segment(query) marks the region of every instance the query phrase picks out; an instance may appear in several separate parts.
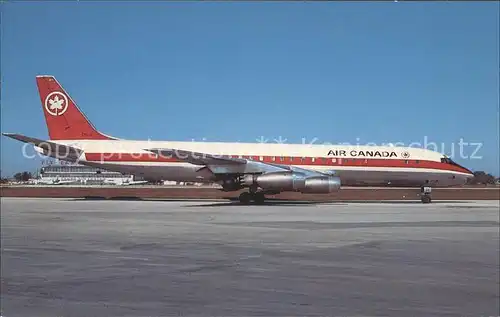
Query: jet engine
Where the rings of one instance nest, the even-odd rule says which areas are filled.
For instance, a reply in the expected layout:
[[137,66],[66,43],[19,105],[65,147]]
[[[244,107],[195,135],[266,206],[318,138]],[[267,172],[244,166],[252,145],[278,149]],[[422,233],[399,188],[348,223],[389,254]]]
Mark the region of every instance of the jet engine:
[[341,181],[339,177],[327,176],[319,176],[317,177],[312,177],[306,178],[305,183],[305,188],[300,192],[307,193],[329,193],[340,189],[341,185]]
[[257,186],[265,190],[280,191],[296,191],[304,193],[329,193],[339,189],[341,184],[339,177],[325,176],[306,177],[303,173],[285,172],[273,172],[271,173],[256,175],[244,175],[241,179],[241,184],[248,186]]

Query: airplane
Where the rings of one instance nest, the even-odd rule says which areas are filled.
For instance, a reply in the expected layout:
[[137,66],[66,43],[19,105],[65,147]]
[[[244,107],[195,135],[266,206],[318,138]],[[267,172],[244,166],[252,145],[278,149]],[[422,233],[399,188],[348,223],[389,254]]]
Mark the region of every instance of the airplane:
[[107,180],[105,180],[104,183],[106,185],[114,185],[125,186],[144,185],[149,183],[149,181],[128,181],[128,180],[121,182],[111,179]]
[[46,181],[37,181],[37,184],[50,185],[63,185],[78,184],[79,182],[75,180],[66,180],[54,179],[56,180]]
[[308,194],[327,194],[341,190],[341,186],[362,182],[366,185],[389,184],[393,186],[401,185],[422,188],[421,201],[430,204],[432,187],[445,187],[461,185],[473,176],[472,172],[441,153],[422,148],[387,146],[242,143],[216,142],[147,141],[121,139],[105,134],[95,128],[54,76],[38,75],[36,80],[49,136],[48,140],[30,137],[15,133],[2,133],[6,136],[33,145],[36,151],[46,156],[113,171],[140,176],[150,179],[205,183],[217,183],[221,185],[221,190],[229,192],[243,190],[239,197],[241,204],[261,204],[266,200],[265,196],[290,191]]

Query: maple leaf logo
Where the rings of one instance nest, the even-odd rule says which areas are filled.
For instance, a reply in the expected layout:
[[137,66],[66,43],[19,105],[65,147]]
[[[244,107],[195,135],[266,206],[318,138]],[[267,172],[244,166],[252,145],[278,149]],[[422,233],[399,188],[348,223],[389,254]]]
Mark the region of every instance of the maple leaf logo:
[[47,96],[45,104],[45,107],[47,111],[50,115],[57,116],[61,115],[66,112],[66,111],[68,107],[68,100],[66,96],[62,93],[60,92],[53,92]]
[[63,110],[64,106],[63,105],[65,101],[63,99],[59,99],[59,96],[55,95],[54,99],[49,99],[49,102],[50,106],[48,107],[52,110],[56,110],[55,111],[57,115],[57,112]]

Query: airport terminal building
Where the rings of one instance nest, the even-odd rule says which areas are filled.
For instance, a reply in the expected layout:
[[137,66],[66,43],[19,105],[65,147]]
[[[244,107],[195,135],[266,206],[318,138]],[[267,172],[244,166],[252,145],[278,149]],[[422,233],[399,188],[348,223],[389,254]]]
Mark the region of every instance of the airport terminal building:
[[74,164],[65,164],[58,163],[42,166],[40,170],[40,177],[37,183],[44,184],[55,184],[62,183],[88,185],[122,185],[137,180],[131,175],[124,175],[118,172],[109,171],[87,166]]
[[[60,185],[64,184],[71,185],[130,185],[135,184],[132,182],[141,182],[145,181],[142,177],[105,170],[98,168],[62,161],[50,159],[42,161],[42,166],[39,170],[39,178],[33,181],[37,184],[42,185]],[[162,185],[202,185],[195,183],[196,184],[171,181],[163,181]]]

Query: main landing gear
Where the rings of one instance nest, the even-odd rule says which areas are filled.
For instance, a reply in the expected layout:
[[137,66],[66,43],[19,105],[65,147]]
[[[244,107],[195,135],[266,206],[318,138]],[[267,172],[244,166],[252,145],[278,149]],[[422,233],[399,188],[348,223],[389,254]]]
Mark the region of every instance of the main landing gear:
[[421,193],[420,195],[422,204],[423,203],[431,203],[432,200],[431,197],[432,188],[429,186],[422,186],[421,189]]
[[240,203],[244,204],[248,204],[252,202],[256,204],[260,204],[264,203],[265,199],[264,193],[262,192],[244,192],[240,194],[239,199]]

